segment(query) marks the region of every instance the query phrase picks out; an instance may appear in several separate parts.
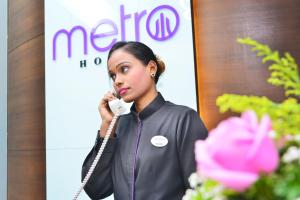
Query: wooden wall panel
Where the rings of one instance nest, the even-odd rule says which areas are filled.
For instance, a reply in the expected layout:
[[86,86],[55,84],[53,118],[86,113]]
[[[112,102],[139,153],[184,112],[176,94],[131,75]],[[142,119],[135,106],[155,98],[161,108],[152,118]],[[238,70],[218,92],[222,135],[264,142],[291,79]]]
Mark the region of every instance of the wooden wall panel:
[[193,0],[194,6],[194,21],[196,40],[197,71],[198,81],[200,113],[209,129],[215,127],[218,122],[231,114],[220,114],[215,102],[216,98],[224,93],[232,93],[250,95],[264,95],[276,101],[281,101],[283,98],[283,90],[265,83],[269,75],[266,65],[262,65],[259,58],[256,58],[254,53],[249,48],[236,43],[236,38],[249,36],[259,41],[270,45],[271,48],[291,52],[300,63],[300,24],[300,1],[294,0],[269,0],[261,1],[245,0],[241,1],[237,0],[216,1],[208,0]]
[[8,0],[9,7],[8,18],[9,18],[8,23],[9,23],[8,30],[9,37],[8,40],[8,51],[10,52],[17,47],[39,35],[44,34],[44,0]]
[[45,170],[41,170],[41,168],[45,168],[45,152],[42,150],[20,150],[18,151],[8,151],[9,163],[9,169],[8,171],[9,175],[8,182],[9,180],[8,187],[8,196],[7,194],[9,200],[46,200],[45,175]]
[[8,190],[8,200],[33,200],[31,199],[40,200],[46,199],[45,152],[45,108],[44,73],[45,69],[44,65],[45,61],[44,56],[44,2],[39,0],[10,0],[8,12],[8,81],[8,182],[7,186]]
[[[40,150],[45,148],[40,145],[45,143],[44,138],[44,124],[43,119],[45,118],[44,103],[44,58],[44,36],[39,36],[16,49],[9,54],[9,74],[8,79],[11,80],[9,84],[9,103],[8,107],[9,113],[9,132],[10,130],[8,145],[10,150],[32,150],[36,149]],[[40,59],[27,59],[34,56]]]

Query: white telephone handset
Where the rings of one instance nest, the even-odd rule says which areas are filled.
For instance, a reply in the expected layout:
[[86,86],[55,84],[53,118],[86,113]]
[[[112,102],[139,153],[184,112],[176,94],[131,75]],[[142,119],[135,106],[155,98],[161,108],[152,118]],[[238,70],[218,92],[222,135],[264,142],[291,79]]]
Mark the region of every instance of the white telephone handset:
[[115,99],[113,100],[108,102],[109,106],[111,110],[115,115],[118,114],[120,115],[121,114],[125,112],[126,110],[125,106],[123,104],[120,99]]
[[88,172],[83,180],[81,185],[79,189],[73,198],[73,200],[76,200],[80,194],[90,177],[94,170],[102,154],[110,136],[117,119],[120,115],[126,111],[126,107],[123,104],[120,99],[115,99],[113,100],[108,102],[109,106],[111,110],[114,114],[113,118],[107,131],[103,141],[95,158]]

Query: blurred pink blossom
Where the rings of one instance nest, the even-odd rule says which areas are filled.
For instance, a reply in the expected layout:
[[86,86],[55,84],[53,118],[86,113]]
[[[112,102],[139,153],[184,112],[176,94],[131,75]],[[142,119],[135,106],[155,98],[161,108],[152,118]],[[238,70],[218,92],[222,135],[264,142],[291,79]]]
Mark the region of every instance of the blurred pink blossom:
[[208,138],[204,141],[200,140],[196,142],[195,150],[197,165],[197,173],[204,177],[218,181],[226,187],[238,191],[242,191],[246,189],[258,179],[260,173],[264,172],[267,173],[274,171],[277,167],[279,158],[276,148],[272,140],[267,134],[272,130],[270,117],[266,116],[263,117],[259,124],[256,115],[253,111],[248,111],[243,113],[241,117],[232,117],[220,123],[217,128],[211,131]]

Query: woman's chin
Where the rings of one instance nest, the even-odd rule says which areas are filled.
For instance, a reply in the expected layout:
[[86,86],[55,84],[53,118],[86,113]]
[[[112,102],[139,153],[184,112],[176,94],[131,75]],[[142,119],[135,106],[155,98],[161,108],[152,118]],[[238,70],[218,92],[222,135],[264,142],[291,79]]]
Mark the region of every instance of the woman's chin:
[[122,97],[123,101],[127,103],[130,103],[134,101],[132,98],[128,97],[125,95],[126,96]]

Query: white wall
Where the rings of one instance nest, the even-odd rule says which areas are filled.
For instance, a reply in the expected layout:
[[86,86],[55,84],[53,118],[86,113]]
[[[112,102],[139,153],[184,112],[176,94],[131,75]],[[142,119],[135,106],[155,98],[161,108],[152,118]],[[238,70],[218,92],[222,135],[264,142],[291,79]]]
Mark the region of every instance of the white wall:
[[3,200],[7,199],[7,0],[1,0],[0,3],[0,178],[0,199]]

